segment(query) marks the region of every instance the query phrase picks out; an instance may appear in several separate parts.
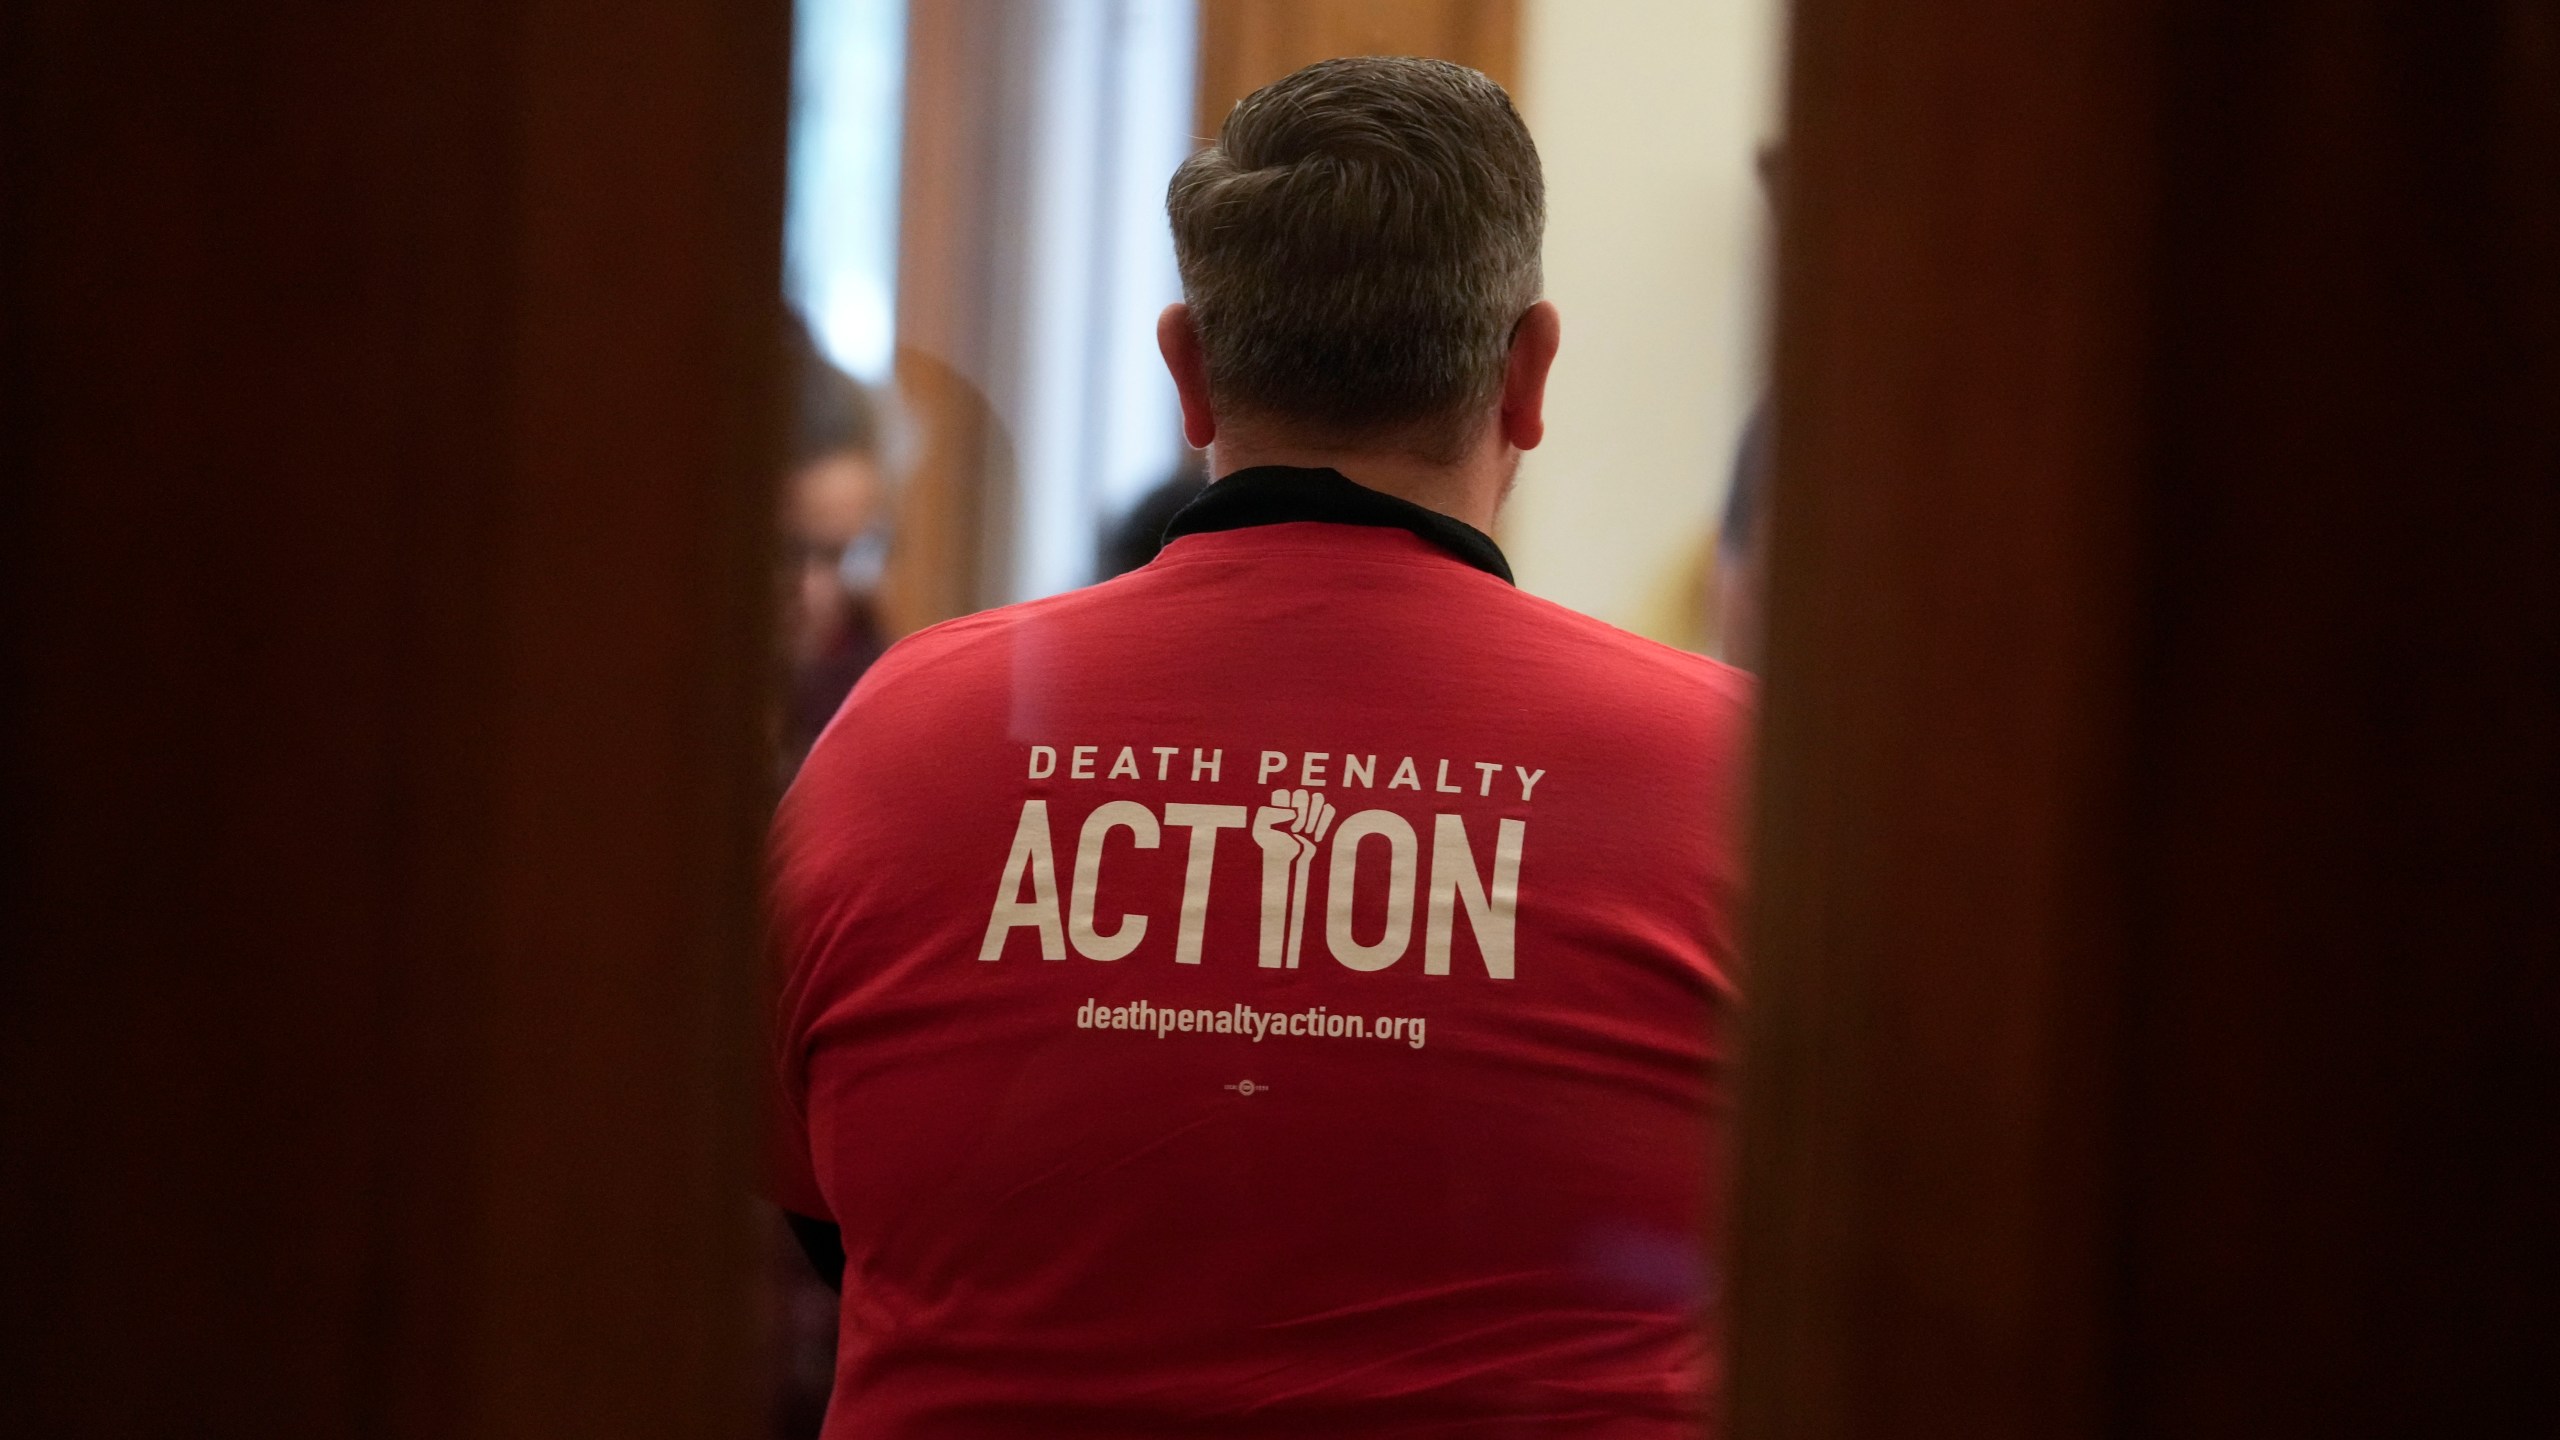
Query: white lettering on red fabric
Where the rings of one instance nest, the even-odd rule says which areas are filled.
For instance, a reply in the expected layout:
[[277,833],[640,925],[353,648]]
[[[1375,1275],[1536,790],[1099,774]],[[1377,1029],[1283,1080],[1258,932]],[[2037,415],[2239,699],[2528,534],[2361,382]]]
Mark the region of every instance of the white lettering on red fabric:
[[1095,961],[1113,961],[1125,957],[1142,941],[1147,929],[1147,917],[1134,913],[1126,915],[1113,933],[1102,934],[1095,927],[1095,909],[1101,857],[1109,831],[1117,827],[1131,830],[1135,848],[1156,849],[1161,838],[1156,817],[1145,805],[1125,800],[1102,804],[1087,816],[1081,830],[1071,886],[1067,920],[1068,934],[1078,952]]
[[[1025,801],[1000,879],[997,894],[979,956],[980,961],[999,960],[1012,929],[1026,927],[1036,929],[1043,960],[1065,959],[1064,933],[1059,910],[1056,874],[1045,800]],[[1034,893],[1028,902],[1019,898],[1026,876]]]
[[1486,971],[1492,979],[1513,979],[1519,867],[1525,839],[1525,822],[1507,817],[1498,821],[1493,877],[1489,888],[1479,872],[1461,816],[1444,813],[1435,816],[1434,840],[1428,887],[1424,974],[1448,975],[1456,904],[1463,901]]
[[[1268,1037],[1292,1035],[1399,1041],[1414,1049],[1424,1048],[1427,1025],[1424,1017],[1333,1014],[1320,1006],[1293,1013],[1261,1011],[1242,1002],[1216,1010],[1175,1006],[1158,1006],[1144,999],[1113,1008],[1089,997],[1076,1009],[1074,1023],[1078,1029],[1128,1029],[1151,1033],[1160,1040],[1177,1033],[1237,1035],[1256,1043]],[[1248,1095],[1270,1088],[1258,1081],[1229,1082],[1224,1088]]]
[[1165,824],[1188,827],[1191,833],[1177,934],[1175,961],[1182,964],[1200,964],[1217,837],[1221,830],[1245,826],[1248,810],[1241,805],[1204,805],[1176,803],[1165,806]]
[[1262,923],[1258,964],[1265,968],[1298,968],[1302,944],[1304,915],[1313,858],[1336,813],[1321,794],[1302,790],[1274,790],[1270,804],[1255,813],[1252,834],[1264,851]]
[[[1370,972],[1388,968],[1402,958],[1408,948],[1415,905],[1418,840],[1411,824],[1395,812],[1371,808],[1345,818],[1335,833],[1329,872],[1326,926],[1327,947],[1338,962],[1355,971]],[[1388,873],[1384,927],[1378,940],[1364,945],[1355,938],[1353,919],[1361,842],[1375,836],[1388,842]]]
[[[1294,772],[1252,803],[1200,803],[1132,798],[1133,788],[1186,784],[1179,757],[1189,747],[1188,785],[1218,784],[1225,751],[1215,747],[1029,744],[1025,773],[1032,782],[1094,781],[1111,797],[1078,814],[1052,816],[1050,798],[1025,799],[1005,854],[978,958],[1002,960],[1016,930],[1030,929],[1042,960],[1121,961],[1164,933],[1152,920],[1172,913],[1172,962],[1192,966],[1208,963],[1208,924],[1223,832],[1245,830],[1259,859],[1260,885],[1229,883],[1237,906],[1255,891],[1255,967],[1291,971],[1304,965],[1310,911],[1322,936],[1321,952],[1355,974],[1389,970],[1421,946],[1421,974],[1445,977],[1458,971],[1457,933],[1467,930],[1486,977],[1505,982],[1518,975],[1518,912],[1527,823],[1520,815],[1432,813],[1425,855],[1422,816],[1379,807],[1344,814],[1320,787],[1330,773],[1343,785],[1375,790],[1380,753],[1255,749],[1257,777]],[[1386,787],[1507,804],[1515,797],[1494,793],[1507,768],[1520,806],[1530,804],[1548,769],[1438,756],[1432,785],[1423,785],[1416,756],[1399,756]],[[1188,831],[1177,901],[1168,864],[1114,858],[1114,831],[1126,832],[1128,851],[1159,850],[1165,826]],[[1472,796],[1449,772],[1463,763],[1480,777]],[[1117,877],[1107,911],[1100,891],[1106,873]],[[1151,783],[1140,756],[1149,752],[1159,760]],[[1054,836],[1052,822],[1076,826],[1073,837]]]
[[[1063,748],[1045,743],[1027,746],[1027,777],[1036,781],[1055,777],[1078,782],[1146,781],[1142,755],[1152,753],[1158,761],[1153,779],[1159,783],[1181,783],[1177,765],[1183,746],[1091,745],[1064,746],[1065,775],[1059,776]],[[1344,787],[1379,788],[1376,777],[1382,756],[1372,753],[1259,749],[1253,784],[1273,784],[1315,789],[1336,783]],[[1479,772],[1476,796],[1491,799],[1507,765],[1503,761],[1437,758],[1432,785],[1424,786],[1416,756],[1398,757],[1384,788],[1464,794],[1463,776],[1453,781],[1453,768],[1470,767]],[[1222,783],[1223,748],[1192,748],[1188,780],[1193,785]],[[1521,802],[1528,803],[1548,771],[1515,764],[1508,765]],[[1106,770],[1100,757],[1112,755]]]

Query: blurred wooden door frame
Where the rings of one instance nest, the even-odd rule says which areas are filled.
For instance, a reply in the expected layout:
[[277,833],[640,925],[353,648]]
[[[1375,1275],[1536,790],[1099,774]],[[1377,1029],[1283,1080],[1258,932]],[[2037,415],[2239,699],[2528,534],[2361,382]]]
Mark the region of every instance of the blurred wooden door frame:
[[771,776],[773,479],[784,433],[776,332],[790,9],[785,0],[665,0],[645,6],[440,0],[282,10],[33,0],[0,20],[5,387],[6,833],[0,921],[0,1434],[58,1437],[736,1436],[758,1427],[754,1097],[762,1070],[756,899]]
[[1412,55],[1451,60],[1481,70],[1508,88],[1517,88],[1520,0],[1201,0],[1198,135],[1204,141],[1215,136],[1233,104],[1251,91],[1317,60],[1353,55]]
[[2137,0],[1912,8],[1798,0],[1794,19],[1754,974],[1734,1255],[1733,1433],[1744,1440],[2560,1434],[2560,1352],[2548,1177],[2560,1087],[2560,174],[2560,20],[2540,6],[2450,6],[2400,18],[2297,0],[2234,8]]
[[1014,20],[1005,4],[960,0],[910,7],[906,23],[905,108],[902,137],[896,379],[918,448],[899,503],[895,547],[885,588],[884,619],[895,635],[986,607],[1006,564],[1012,471],[1009,438],[972,374],[983,374],[1002,291],[996,282],[1002,186],[1020,179],[1006,164],[1002,124],[1014,90],[1003,61]]

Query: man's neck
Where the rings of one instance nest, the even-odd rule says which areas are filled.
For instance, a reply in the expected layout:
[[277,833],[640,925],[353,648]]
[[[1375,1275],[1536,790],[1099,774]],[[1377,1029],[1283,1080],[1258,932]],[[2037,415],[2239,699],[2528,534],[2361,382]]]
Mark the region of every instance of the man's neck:
[[1221,436],[1210,449],[1211,474],[1217,477],[1262,465],[1333,470],[1354,482],[1451,517],[1490,535],[1496,514],[1509,489],[1519,456],[1498,443],[1478,445],[1468,457],[1454,464],[1439,464],[1406,452],[1348,450],[1332,447],[1253,442]]

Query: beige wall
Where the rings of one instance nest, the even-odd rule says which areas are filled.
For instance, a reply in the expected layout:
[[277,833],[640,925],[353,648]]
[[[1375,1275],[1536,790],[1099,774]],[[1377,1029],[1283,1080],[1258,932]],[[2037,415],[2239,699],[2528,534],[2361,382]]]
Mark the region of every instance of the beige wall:
[[1547,291],[1563,311],[1564,344],[1550,392],[1548,442],[1527,457],[1502,536],[1525,588],[1611,622],[1679,644],[1698,640],[1677,595],[1696,565],[1723,494],[1735,436],[1761,386],[1767,219],[1753,164],[1758,146],[1776,127],[1781,0],[1526,0],[1519,95],[1544,157],[1549,189]]

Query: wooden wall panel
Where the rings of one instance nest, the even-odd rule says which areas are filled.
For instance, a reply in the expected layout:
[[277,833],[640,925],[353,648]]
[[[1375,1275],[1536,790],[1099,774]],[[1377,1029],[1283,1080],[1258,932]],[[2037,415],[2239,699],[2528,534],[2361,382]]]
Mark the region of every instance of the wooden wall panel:
[[2104,903],[2122,719],[2144,324],[2126,275],[2140,263],[2148,161],[2135,3],[2055,8],[2018,4],[1946,13],[1805,4],[1797,11],[1776,380],[1781,476],[1772,514],[1763,781],[1734,1288],[1736,1433],[1759,1436],[2046,1436],[2081,1433],[2103,1381],[2087,1320],[2105,1306],[2103,1101],[2112,996],[2091,977],[2123,973],[2122,929]]
[[1930,8],[1799,0],[1793,49],[1756,934],[1734,1267],[1733,1433],[1742,1437],[2177,1437],[2527,1435],[2560,1429],[2560,1333],[2547,1166],[2560,1085],[2560,293],[2560,24],[2537,6],[2467,4],[2400,15],[2298,2],[2231,9],[2181,0]]
[[1040,17],[1019,0],[953,0],[910,8],[907,27],[906,102],[902,148],[896,380],[919,446],[898,505],[896,544],[885,585],[883,618],[894,636],[998,603],[1010,561],[1014,493],[1012,441],[981,386],[1011,328],[999,307],[1018,303],[1006,261],[1015,247],[1028,161],[1019,139],[1026,50],[1040,32]]
[[1414,55],[1458,61],[1484,72],[1510,89],[1518,79],[1519,0],[1202,0],[1198,135],[1213,138],[1234,103],[1253,90],[1317,60],[1349,55]]
[[752,1084],[758,1065],[756,858],[771,768],[762,748],[779,392],[773,368],[789,7],[774,0],[445,0],[360,7],[171,7],[87,1],[9,6],[0,43],[5,491],[6,766],[0,828],[0,1434],[57,1437],[727,1436],[756,1423]]

